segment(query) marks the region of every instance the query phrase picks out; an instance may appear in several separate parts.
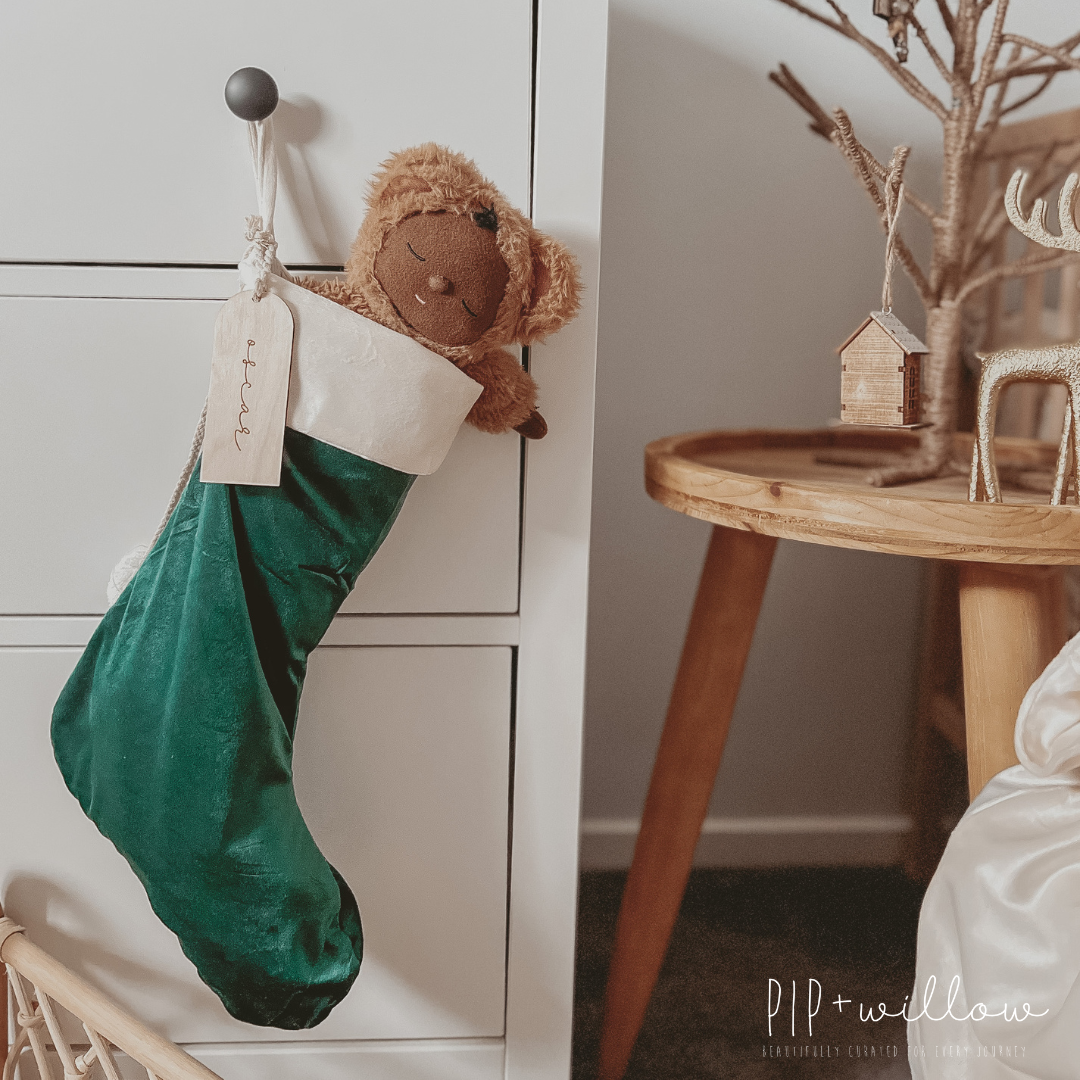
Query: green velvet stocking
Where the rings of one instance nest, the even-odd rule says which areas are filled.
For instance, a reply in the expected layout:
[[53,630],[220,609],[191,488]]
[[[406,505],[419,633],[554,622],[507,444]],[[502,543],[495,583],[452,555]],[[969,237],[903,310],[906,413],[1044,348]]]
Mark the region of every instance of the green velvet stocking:
[[125,857],[142,882],[155,912],[178,936],[184,951],[233,1016],[250,1023],[293,1029],[317,1025],[349,990],[358,972],[363,945],[359,913],[350,889],[317,849],[295,802],[291,767],[293,735],[308,656],[390,528],[415,478],[287,429],[280,488],[202,484],[194,475],[161,538],[98,628],[55,707],[52,725],[54,751],[65,780],[89,817]]

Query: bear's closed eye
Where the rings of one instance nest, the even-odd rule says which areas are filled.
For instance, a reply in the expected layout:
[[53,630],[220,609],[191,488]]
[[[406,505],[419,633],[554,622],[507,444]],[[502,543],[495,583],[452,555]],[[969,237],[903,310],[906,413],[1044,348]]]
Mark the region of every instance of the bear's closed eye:
[[407,247],[409,251],[414,257],[420,261],[427,261],[426,258],[421,256],[412,248],[411,243],[407,242]]

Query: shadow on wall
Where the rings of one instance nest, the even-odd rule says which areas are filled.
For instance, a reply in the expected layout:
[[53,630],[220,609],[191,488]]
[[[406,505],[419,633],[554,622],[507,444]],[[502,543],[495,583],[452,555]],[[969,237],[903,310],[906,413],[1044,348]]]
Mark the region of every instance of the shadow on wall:
[[[49,877],[30,874],[19,874],[9,880],[4,889],[5,913],[26,927],[30,940],[86,981],[109,991],[114,987],[138,987],[143,1000],[154,1003],[156,1016],[163,999],[169,1003],[167,1007],[181,1014],[194,1011],[203,1003],[204,994],[196,993],[176,979],[99,944],[113,937],[102,912],[84,897],[68,890]],[[85,1035],[74,1023],[74,1018],[65,1013],[61,1015],[62,1026],[74,1043],[85,1043]]]
[[[820,427],[839,410],[839,364],[833,349],[880,300],[883,238],[872,209],[835,148],[808,132],[800,112],[764,77],[685,37],[614,7],[610,31],[584,800],[585,818],[638,817],[709,532],[708,527],[651,502],[642,489],[642,447],[659,436],[708,427]],[[711,811],[712,815],[895,814],[911,711],[919,567],[915,560],[783,542],[778,552]],[[897,311],[916,330],[923,328],[917,302],[904,291]]]

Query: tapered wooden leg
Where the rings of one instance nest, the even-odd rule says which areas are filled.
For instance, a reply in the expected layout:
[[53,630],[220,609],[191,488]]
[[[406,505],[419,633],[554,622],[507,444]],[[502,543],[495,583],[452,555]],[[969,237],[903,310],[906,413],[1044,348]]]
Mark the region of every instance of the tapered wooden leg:
[[905,787],[912,828],[905,841],[902,864],[909,877],[924,885],[929,883],[949,837],[943,820],[949,798],[948,771],[950,745],[961,758],[966,757],[966,740],[963,708],[961,642],[959,606],[959,563],[931,560],[928,567],[918,668],[915,725],[913,733],[912,773]]
[[[0,1074],[5,1069],[9,1050],[8,1036],[9,1026],[8,993],[8,978],[5,965],[0,961]],[[0,918],[5,914],[0,906]]]
[[973,799],[993,775],[1017,763],[1013,738],[1018,709],[1028,688],[1066,641],[1066,618],[1062,568],[963,562],[960,568],[960,603],[969,788]]
[[714,526],[651,778],[640,829],[618,919],[615,946],[608,978],[599,1072],[601,1080],[619,1080],[624,1073],[656,981],[685,890],[695,848],[714,785],[776,545],[776,538]]

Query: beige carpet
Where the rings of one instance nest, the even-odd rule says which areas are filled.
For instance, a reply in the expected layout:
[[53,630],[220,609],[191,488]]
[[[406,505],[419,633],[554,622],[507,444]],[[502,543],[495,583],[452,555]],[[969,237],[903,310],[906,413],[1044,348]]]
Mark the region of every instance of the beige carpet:
[[[695,870],[626,1080],[697,1080],[813,1077],[817,1080],[899,1080],[909,1077],[905,1024],[901,1018],[861,1022],[858,1009],[885,1002],[888,1012],[898,1012],[912,988],[920,891],[896,869],[832,868],[763,870]],[[604,983],[625,874],[617,872],[584,872],[579,901],[573,1080],[595,1080]],[[812,977],[824,988],[811,1039],[807,1032],[807,985]],[[777,979],[785,992],[769,1038],[767,1025],[769,978]],[[791,1035],[791,980],[797,982],[796,1036]],[[825,1049],[829,1056],[796,1056]],[[849,1002],[838,1009],[833,1003],[839,996]]]

